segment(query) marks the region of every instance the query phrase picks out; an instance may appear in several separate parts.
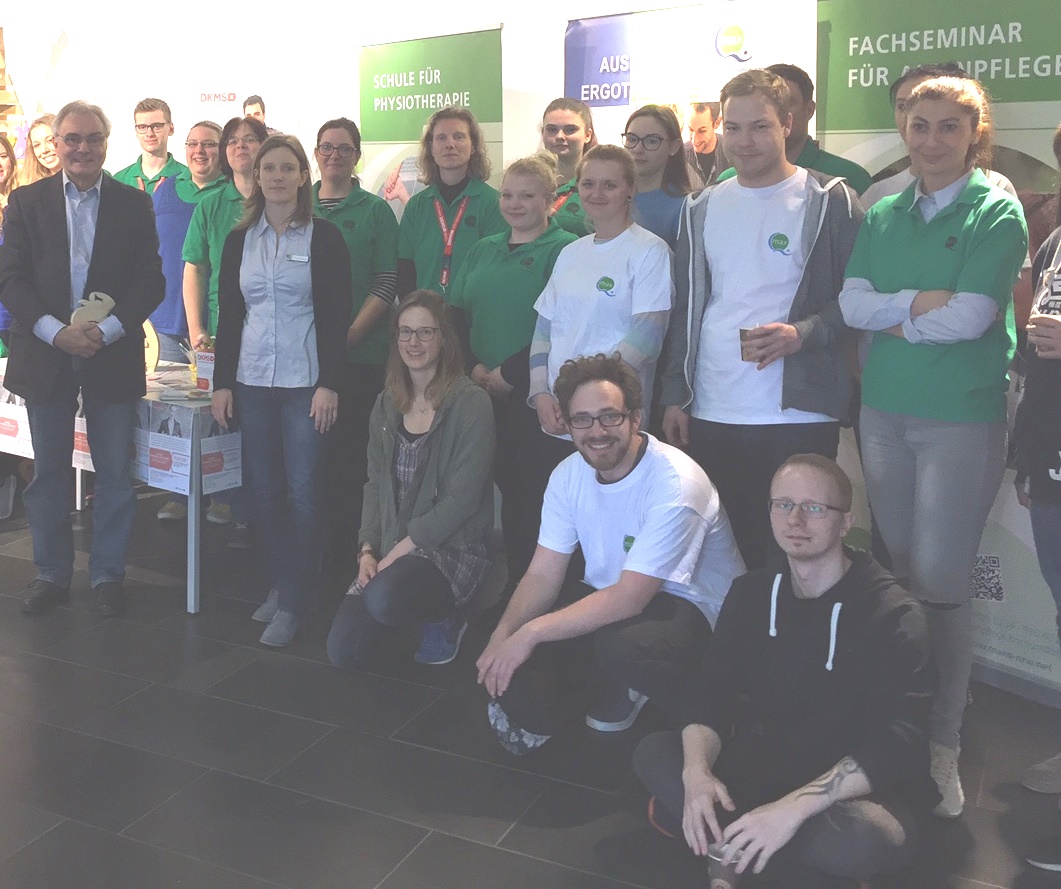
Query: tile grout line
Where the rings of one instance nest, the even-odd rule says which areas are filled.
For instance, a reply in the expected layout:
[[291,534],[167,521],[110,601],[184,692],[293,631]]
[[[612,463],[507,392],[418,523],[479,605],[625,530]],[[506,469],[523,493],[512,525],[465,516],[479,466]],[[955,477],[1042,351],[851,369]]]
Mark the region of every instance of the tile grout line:
[[504,832],[494,845],[495,848],[501,848],[501,845],[512,831],[518,825],[520,821],[542,798],[550,788],[550,784],[547,783],[540,792],[515,819]]
[[402,858],[375,886],[374,889],[381,889],[386,881],[426,842],[436,831],[427,828],[427,832],[423,838],[415,844],[413,848],[407,853]]

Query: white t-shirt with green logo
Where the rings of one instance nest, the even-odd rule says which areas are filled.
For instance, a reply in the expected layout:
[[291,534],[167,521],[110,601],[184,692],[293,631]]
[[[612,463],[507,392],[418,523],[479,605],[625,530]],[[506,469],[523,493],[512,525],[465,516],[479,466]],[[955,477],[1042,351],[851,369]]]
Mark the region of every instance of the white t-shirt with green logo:
[[[562,365],[568,359],[599,353],[611,354],[630,332],[630,320],[633,315],[671,310],[673,298],[670,249],[663,240],[634,223],[618,237],[603,243],[595,243],[593,235],[588,235],[567,246],[560,252],[547,285],[533,307],[540,315],[550,321],[551,335],[548,365],[548,383],[551,390]],[[656,361],[637,369],[645,392],[651,393]]]
[[586,561],[585,582],[596,590],[616,584],[625,569],[661,579],[663,591],[695,603],[713,625],[733,579],[746,571],[716,489],[701,468],[687,454],[646,434],[649,442],[640,462],[624,479],[604,485],[579,453],[567,457],[552,473],[545,495],[538,543],[554,552],[571,553],[580,544]]
[[741,361],[740,329],[787,321],[811,244],[803,244],[801,235],[808,203],[808,178],[806,170],[798,167],[793,175],[778,184],[761,188],[745,188],[734,177],[717,185],[707,204],[703,236],[713,289],[703,317],[691,409],[693,417],[723,423],[755,425],[833,421],[827,415],[781,408],[783,358],[758,371],[756,363]]

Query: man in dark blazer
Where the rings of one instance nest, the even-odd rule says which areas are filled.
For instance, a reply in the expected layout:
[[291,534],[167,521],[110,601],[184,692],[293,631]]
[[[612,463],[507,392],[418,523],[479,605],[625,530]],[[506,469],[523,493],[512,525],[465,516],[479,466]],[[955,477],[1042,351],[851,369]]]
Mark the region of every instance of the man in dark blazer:
[[[165,288],[150,197],[103,174],[110,124],[100,107],[74,101],[60,110],[53,127],[63,172],[12,193],[5,217],[4,245],[0,248],[0,299],[14,317],[5,386],[26,399],[35,458],[35,476],[23,495],[32,533],[38,577],[23,594],[23,611],[36,614],[68,600],[75,554],[69,515],[73,500],[70,466],[73,447],[73,423],[80,392],[96,477],[89,575],[99,613],[112,616],[124,611],[125,553],[135,513],[135,497],[132,485],[133,432],[136,403],[146,390],[142,323],[162,300]],[[115,303],[109,315],[98,321],[71,321],[72,311],[93,291],[105,292]]]

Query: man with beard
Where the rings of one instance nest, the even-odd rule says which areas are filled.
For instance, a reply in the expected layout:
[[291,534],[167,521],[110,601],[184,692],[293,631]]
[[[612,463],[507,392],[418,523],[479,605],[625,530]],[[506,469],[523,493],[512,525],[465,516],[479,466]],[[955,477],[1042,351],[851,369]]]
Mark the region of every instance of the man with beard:
[[[578,452],[561,462],[551,476],[545,496],[539,542],[530,565],[478,661],[479,679],[491,696],[487,713],[502,745],[516,755],[527,753],[582,716],[591,728],[609,733],[627,729],[649,698],[671,719],[678,720],[685,705],[685,683],[698,667],[726,590],[745,569],[713,483],[692,459],[641,430],[642,391],[636,372],[616,355],[598,355],[565,362],[557,378],[554,390]],[[580,545],[587,566],[582,583],[564,583],[569,560]]]

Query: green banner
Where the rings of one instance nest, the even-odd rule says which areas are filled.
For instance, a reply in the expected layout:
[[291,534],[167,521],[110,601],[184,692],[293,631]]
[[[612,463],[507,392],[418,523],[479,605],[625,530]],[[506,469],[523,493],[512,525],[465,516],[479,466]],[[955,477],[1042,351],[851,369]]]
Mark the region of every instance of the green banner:
[[501,49],[500,29],[413,40],[362,48],[360,59],[361,128],[374,142],[416,142],[420,137],[425,123],[433,112],[450,105],[469,108],[482,125],[502,122]]
[[820,0],[818,6],[819,28],[818,86],[818,129],[834,131],[885,130],[893,126],[888,93],[889,85],[910,67],[933,62],[955,61],[984,85],[996,104],[1061,100],[1061,6],[1057,0],[1018,0],[1002,4],[994,0],[892,0],[886,3],[868,3],[863,0]]

